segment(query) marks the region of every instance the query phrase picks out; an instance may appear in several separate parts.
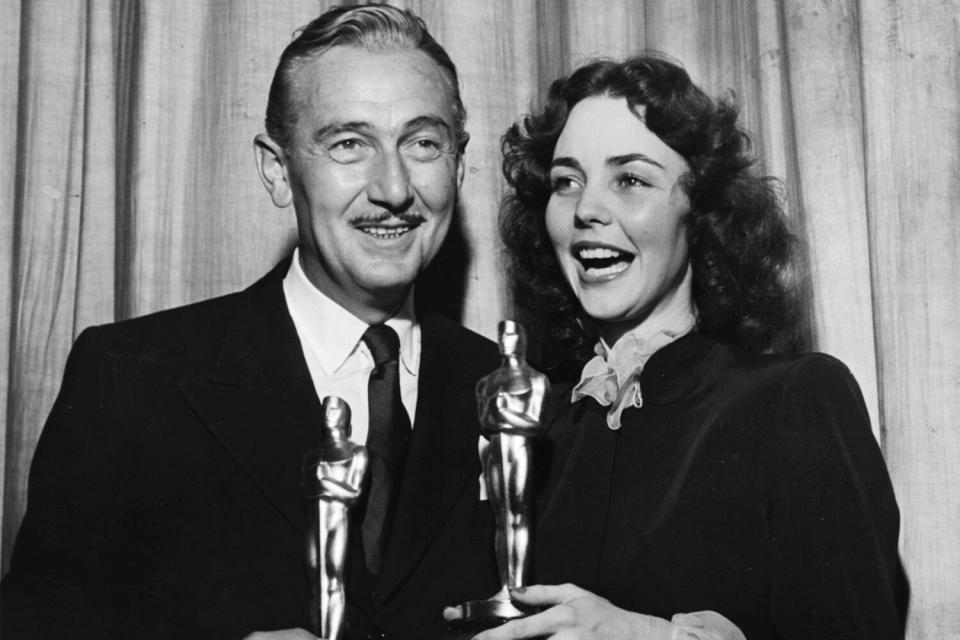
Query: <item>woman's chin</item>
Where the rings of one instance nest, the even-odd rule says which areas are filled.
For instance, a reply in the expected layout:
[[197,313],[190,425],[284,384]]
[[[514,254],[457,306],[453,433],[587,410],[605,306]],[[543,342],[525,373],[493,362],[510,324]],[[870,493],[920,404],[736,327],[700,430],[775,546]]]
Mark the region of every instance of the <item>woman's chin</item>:
[[632,316],[624,310],[613,305],[604,306],[600,305],[584,305],[583,310],[586,316],[600,331],[602,335],[606,334],[608,330],[615,330],[622,331],[631,329],[631,322],[634,325],[639,324],[640,320]]

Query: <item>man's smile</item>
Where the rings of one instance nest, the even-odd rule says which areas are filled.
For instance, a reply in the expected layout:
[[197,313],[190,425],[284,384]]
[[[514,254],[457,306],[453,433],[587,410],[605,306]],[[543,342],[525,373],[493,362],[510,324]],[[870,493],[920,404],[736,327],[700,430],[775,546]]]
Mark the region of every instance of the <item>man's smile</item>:
[[352,227],[374,238],[387,240],[401,237],[414,230],[426,221],[420,214],[411,214],[410,215],[394,216],[383,219],[361,219],[350,223]]

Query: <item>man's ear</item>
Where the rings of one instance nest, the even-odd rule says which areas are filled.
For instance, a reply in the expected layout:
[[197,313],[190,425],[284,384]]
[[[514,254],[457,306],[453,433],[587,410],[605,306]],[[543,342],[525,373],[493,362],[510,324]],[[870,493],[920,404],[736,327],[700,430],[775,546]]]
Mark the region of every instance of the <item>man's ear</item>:
[[286,166],[286,158],[283,150],[268,134],[262,133],[256,136],[254,140],[255,159],[259,175],[275,206],[282,208],[290,205],[292,201],[292,191],[288,180]]
[[459,145],[457,167],[457,191],[460,192],[465,172],[465,150],[470,138],[468,133],[464,132]]

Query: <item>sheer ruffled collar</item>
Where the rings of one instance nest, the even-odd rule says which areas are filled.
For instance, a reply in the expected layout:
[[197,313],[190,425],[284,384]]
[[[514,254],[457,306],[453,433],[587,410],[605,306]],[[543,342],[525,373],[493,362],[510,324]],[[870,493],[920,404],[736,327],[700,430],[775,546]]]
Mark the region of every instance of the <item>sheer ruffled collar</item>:
[[605,421],[609,428],[615,430],[621,427],[621,413],[629,407],[639,408],[643,406],[643,398],[640,381],[644,367],[652,355],[664,347],[694,330],[696,326],[696,310],[689,296],[678,296],[678,301],[652,322],[646,322],[622,335],[611,348],[601,339],[595,347],[595,357],[588,361],[582,371],[580,381],[572,390],[571,401],[576,402],[587,396],[594,398],[600,405],[609,407]]

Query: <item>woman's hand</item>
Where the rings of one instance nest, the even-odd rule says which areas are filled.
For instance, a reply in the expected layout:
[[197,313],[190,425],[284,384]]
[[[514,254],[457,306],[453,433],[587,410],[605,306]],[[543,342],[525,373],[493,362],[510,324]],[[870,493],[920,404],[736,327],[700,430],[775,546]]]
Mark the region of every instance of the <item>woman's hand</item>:
[[512,640],[524,638],[552,638],[556,640],[641,640],[670,640],[674,625],[663,619],[627,611],[614,606],[607,600],[571,584],[557,586],[537,585],[511,591],[511,597],[515,602],[533,607],[549,607],[543,611],[524,618],[511,621],[477,635],[473,640]]

